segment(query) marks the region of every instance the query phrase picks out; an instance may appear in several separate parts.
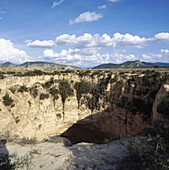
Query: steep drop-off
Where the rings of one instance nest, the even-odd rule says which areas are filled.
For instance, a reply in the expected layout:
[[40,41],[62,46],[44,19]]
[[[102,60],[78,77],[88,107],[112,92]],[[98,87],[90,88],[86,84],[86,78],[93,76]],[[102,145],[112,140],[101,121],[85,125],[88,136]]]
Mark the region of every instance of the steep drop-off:
[[164,117],[157,110],[159,104],[167,95],[169,90],[168,73],[164,71],[144,70],[128,70],[123,72],[107,70],[108,71],[100,70],[95,71],[87,70],[78,70],[56,71],[52,73],[49,73],[36,70],[28,73],[1,72],[0,89],[0,136],[4,138],[18,139],[25,138],[41,140],[50,136],[61,135],[70,139],[73,144],[82,141],[102,143],[105,138],[116,138],[120,136],[132,136],[136,135],[146,128],[150,121],[160,120]]

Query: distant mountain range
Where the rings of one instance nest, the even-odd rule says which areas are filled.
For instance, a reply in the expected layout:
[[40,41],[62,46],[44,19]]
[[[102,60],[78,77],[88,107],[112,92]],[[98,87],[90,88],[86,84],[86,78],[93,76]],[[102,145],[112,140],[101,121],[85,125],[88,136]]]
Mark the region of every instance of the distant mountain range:
[[[142,62],[138,60],[134,60],[136,61],[127,61],[123,63],[119,64],[108,63],[106,64],[102,64],[92,68],[95,69],[112,69],[129,68],[155,68],[153,67],[158,66],[160,68],[169,68],[169,63],[160,63],[162,62],[150,63]],[[8,62],[1,64],[0,63],[0,67],[5,67],[9,68],[16,67],[33,68],[46,69],[79,69],[79,67],[71,66],[67,65],[63,65],[49,62],[39,61],[35,61],[37,62],[26,62],[22,64],[19,65],[11,63],[12,62]]]
[[161,68],[167,68],[165,67],[169,68],[169,63],[159,63],[161,62],[154,63],[150,63],[142,62],[138,60],[134,60],[136,61],[127,61],[123,63],[119,64],[107,63],[109,64],[102,64],[92,68],[95,69],[112,69],[127,68],[155,68],[153,67],[157,66]]
[[0,64],[0,67],[5,67],[9,68],[16,67],[33,68],[48,69],[77,69],[78,67],[71,66],[67,65],[63,65],[54,63],[39,61],[35,61],[37,62],[26,62],[22,64],[18,65],[14,64],[10,62],[5,62],[7,63]]

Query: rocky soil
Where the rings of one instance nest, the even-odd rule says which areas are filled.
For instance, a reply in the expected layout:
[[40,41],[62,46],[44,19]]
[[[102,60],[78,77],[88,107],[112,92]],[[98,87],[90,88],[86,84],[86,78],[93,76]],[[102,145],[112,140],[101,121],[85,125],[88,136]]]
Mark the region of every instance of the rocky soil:
[[[18,163],[18,169],[22,170],[26,169],[33,170],[71,170],[75,169],[80,170],[84,169],[89,170],[96,170],[103,169],[101,170],[117,169],[120,162],[124,157],[128,155],[127,146],[128,142],[132,140],[141,142],[145,139],[142,137],[138,137],[134,138],[123,138],[120,140],[114,141],[107,144],[82,143],[80,143],[70,146],[66,146],[61,142],[57,143],[53,142],[45,142],[34,145],[22,145],[11,142],[7,143],[4,147],[0,144],[0,153],[7,153],[11,159],[11,163],[16,162]],[[21,161],[15,161],[19,159]]]

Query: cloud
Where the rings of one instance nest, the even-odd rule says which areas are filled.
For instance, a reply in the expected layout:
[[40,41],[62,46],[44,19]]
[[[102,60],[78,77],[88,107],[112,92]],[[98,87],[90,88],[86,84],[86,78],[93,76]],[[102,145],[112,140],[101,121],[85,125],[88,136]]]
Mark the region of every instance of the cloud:
[[105,34],[104,34],[101,36],[98,34],[93,35],[86,33],[84,35],[77,37],[75,36],[77,35],[72,35],[64,34],[56,38],[56,45],[61,46],[74,46],[76,48],[85,48],[100,47],[111,46],[112,44],[112,40],[109,35]]
[[162,32],[164,33],[159,33],[155,35],[155,38],[161,40],[168,40],[169,42],[169,33],[166,33]]
[[46,40],[42,41],[36,40],[34,41],[28,40],[25,41],[27,47],[31,47],[42,48],[51,48],[55,46],[55,42],[51,40]]
[[2,17],[0,17],[0,20],[2,20]]
[[104,16],[100,14],[96,14],[95,12],[85,12],[81,14],[76,18],[72,20],[69,20],[69,24],[72,24],[70,25],[82,22],[89,22],[96,21]]
[[79,49],[86,48],[105,48],[110,47],[115,48],[128,47],[141,48],[145,46],[149,45],[157,41],[161,41],[163,42],[168,41],[167,35],[169,35],[169,33],[161,33],[157,34],[153,37],[149,38],[141,37],[137,35],[134,35],[127,33],[126,34],[116,33],[111,37],[107,34],[106,33],[102,35],[96,34],[93,35],[88,33],[86,33],[80,36],[76,36],[75,34],[71,35],[67,34],[63,34],[57,37],[55,41],[53,40],[44,40],[42,41],[38,40],[34,41],[30,40],[25,41],[26,45],[26,46],[30,47],[43,48],[51,48],[55,46],[67,46],[77,48],[81,48]]
[[93,35],[86,33],[84,35],[77,37],[75,36],[77,35],[71,35],[65,34],[61,35],[56,38],[56,45],[63,46],[74,46],[77,48],[87,48],[96,47],[100,48],[107,47],[120,47],[131,46],[139,48],[145,45],[149,42],[149,39],[144,38],[144,37],[142,38],[136,35],[134,36],[130,34],[125,34],[115,33],[112,38],[107,34],[104,34],[101,36],[98,34]]
[[5,14],[5,11],[1,10],[3,11],[0,11],[1,14]]
[[146,54],[142,54],[142,57],[144,61],[151,62],[156,62],[160,60],[165,59],[165,58],[166,57],[161,54],[157,54],[150,53]]
[[102,54],[96,51],[86,55],[83,50],[84,49],[73,49],[69,48],[68,50],[64,49],[60,52],[55,52],[51,49],[45,49],[43,53],[45,58],[59,63],[66,64],[72,64],[80,66],[85,66],[90,67],[88,66],[93,66],[93,62],[95,65],[99,64],[104,63],[111,63],[109,62],[119,63],[123,62],[127,60],[135,60],[136,58],[137,57],[133,54],[129,54],[113,53],[104,53]]
[[107,0],[110,2],[118,2],[120,0]]
[[152,59],[152,56],[146,54],[142,54],[142,58],[146,60]]
[[169,52],[169,50],[167,49],[160,49],[160,52],[163,53],[168,54]]
[[0,61],[3,62],[9,61],[17,63],[21,63],[27,61],[27,60],[29,56],[27,56],[26,52],[24,50],[20,50],[14,47],[13,43],[9,40],[8,40],[1,38],[0,41]]
[[61,1],[56,1],[58,2],[54,1],[52,6],[50,7],[53,8],[58,5],[59,5],[65,1],[63,0],[59,0]]
[[106,9],[107,6],[105,5],[101,5],[103,6],[98,6],[98,9]]
[[145,45],[146,45],[149,40],[149,39],[144,38],[144,37],[142,38],[137,35],[134,36],[128,33],[124,34],[125,35],[118,33],[116,33],[114,34],[112,39],[116,47],[117,46],[134,46],[138,48],[140,48]]
[[60,53],[53,53],[55,52],[51,49],[48,49],[44,50],[43,54],[44,54],[45,57],[47,57],[51,58],[56,61],[61,60],[59,61],[71,60],[75,61],[73,60],[82,60],[82,58],[78,53],[79,50],[76,49],[74,50],[70,48],[67,50],[63,49]]

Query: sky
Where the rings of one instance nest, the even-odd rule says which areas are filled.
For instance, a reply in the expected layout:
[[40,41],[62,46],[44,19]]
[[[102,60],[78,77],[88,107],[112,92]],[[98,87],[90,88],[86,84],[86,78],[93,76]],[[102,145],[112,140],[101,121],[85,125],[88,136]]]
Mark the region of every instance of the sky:
[[169,0],[0,0],[0,63],[11,62],[18,64],[28,61],[43,61],[54,62],[58,64],[64,64],[78,66],[84,68],[96,66],[105,63],[121,63],[127,61],[131,61],[138,60],[148,62],[165,62],[169,63]]

